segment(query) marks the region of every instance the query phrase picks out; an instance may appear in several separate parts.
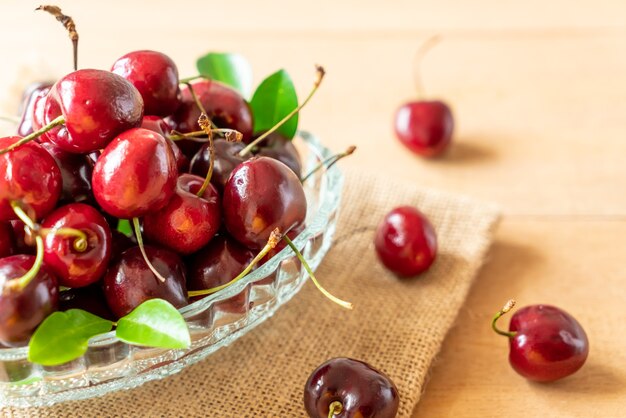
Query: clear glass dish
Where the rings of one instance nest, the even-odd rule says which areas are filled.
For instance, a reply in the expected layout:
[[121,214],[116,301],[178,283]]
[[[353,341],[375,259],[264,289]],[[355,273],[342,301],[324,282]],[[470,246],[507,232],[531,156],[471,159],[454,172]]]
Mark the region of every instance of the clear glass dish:
[[[34,406],[46,406],[65,401],[91,398],[116,390],[134,388],[148,381],[165,378],[202,359],[219,349],[228,345],[270,317],[299,291],[309,277],[289,248],[287,247],[265,264],[232,286],[180,309],[190,328],[192,346],[184,350],[165,350],[134,346],[119,341],[112,332],[92,339],[85,356],[60,366],[47,367],[30,363],[27,359],[27,348],[0,348],[0,405],[21,407]],[[317,268],[330,247],[337,219],[343,182],[343,177],[336,165],[327,171],[319,171],[304,184],[308,205],[306,228],[293,242],[301,250],[313,269]],[[301,153],[304,174],[332,154],[314,136],[306,132],[299,132],[295,143]]]

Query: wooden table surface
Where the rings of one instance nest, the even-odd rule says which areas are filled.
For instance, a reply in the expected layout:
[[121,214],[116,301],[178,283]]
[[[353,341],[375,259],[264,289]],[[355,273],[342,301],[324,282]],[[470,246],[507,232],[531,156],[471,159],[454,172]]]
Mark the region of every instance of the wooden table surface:
[[[472,0],[319,1],[309,3],[289,1],[128,1],[84,2],[65,0],[60,5],[76,19],[81,38],[80,66],[106,68],[119,56],[134,49],[157,49],[175,58],[182,75],[193,75],[195,58],[208,50],[238,51],[254,64],[256,82],[281,66],[290,72],[303,96],[309,88],[315,63],[324,64],[329,74],[322,88],[302,117],[302,127],[315,131],[336,151],[356,143],[359,153],[344,164],[372,169],[383,175],[412,180],[417,184],[462,193],[502,205],[504,216],[490,255],[434,366],[415,417],[626,417],[626,332],[626,162],[626,4],[625,0],[546,1]],[[586,366],[573,377],[551,385],[529,384],[509,368],[507,342],[490,331],[489,319],[510,296],[523,305],[543,302],[557,305],[573,313],[588,332],[592,349]],[[33,77],[50,72],[61,74],[71,69],[70,47],[62,28],[48,16],[33,13],[34,3],[6,0],[0,6],[0,25],[5,63],[0,69],[0,99],[12,95],[16,73]],[[454,146],[445,158],[428,162],[412,155],[395,140],[390,124],[396,106],[415,95],[412,58],[423,41],[435,33],[443,39],[423,61],[423,77],[428,95],[442,98],[452,105],[457,123]]]

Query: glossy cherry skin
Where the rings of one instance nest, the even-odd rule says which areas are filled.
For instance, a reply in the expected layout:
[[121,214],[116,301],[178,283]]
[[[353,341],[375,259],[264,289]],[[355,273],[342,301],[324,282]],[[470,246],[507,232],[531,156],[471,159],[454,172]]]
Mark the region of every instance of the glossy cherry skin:
[[176,191],[165,207],[157,211],[148,212],[143,219],[143,229],[145,237],[152,243],[157,243],[178,253],[187,255],[196,252],[206,245],[215,235],[221,225],[221,202],[220,197],[215,187],[210,184],[201,197],[197,196],[197,192],[201,189],[204,179],[191,174],[183,174],[178,179]]
[[[141,127],[155,132],[166,138],[170,131],[169,127],[163,119],[157,116],[152,116],[144,116]],[[189,164],[189,160],[182,152],[175,142],[168,139],[167,140],[174,155],[179,174],[188,170]]]
[[73,72],[58,80],[51,89],[45,102],[44,121],[47,124],[62,114],[65,119],[65,124],[53,129],[44,135],[62,150],[75,153],[88,153],[105,148],[118,134],[141,125],[143,114],[143,100],[135,87],[121,76],[103,70],[85,69]]
[[277,227],[282,232],[287,231],[300,225],[304,222],[306,216],[307,204],[303,188],[298,177],[285,164],[268,157],[254,157],[238,166],[232,173],[225,187],[223,197],[223,209],[225,225],[230,234],[241,243],[253,249],[261,249],[267,242],[272,231]]
[[151,271],[143,258],[139,247],[134,247],[126,251],[110,267],[105,276],[103,289],[108,306],[118,319],[130,312],[146,300],[160,298],[169,302],[178,309],[188,304],[185,270],[181,259],[174,253],[168,250],[146,245],[145,249],[149,259],[154,267],[167,281],[161,282]]
[[59,311],[65,311],[72,309],[81,309],[89,312],[102,318],[113,321],[116,319],[106,303],[106,300],[100,282],[86,287],[68,289],[60,292],[59,301]]
[[429,269],[436,257],[437,249],[437,240],[435,230],[423,213],[410,206],[402,206],[392,210],[385,217],[377,229],[374,242],[377,255],[385,267],[400,277],[411,277],[419,274]]
[[86,250],[82,251],[76,250],[73,245],[76,238],[50,233],[45,236],[44,243],[44,263],[58,277],[60,285],[73,288],[87,286],[99,280],[105,273],[111,254],[112,235],[108,224],[104,217],[94,208],[88,205],[80,203],[73,203],[59,208],[46,217],[41,227],[50,229],[69,228],[80,230],[87,235],[88,245]]
[[35,260],[35,256],[25,255],[17,255],[0,259],[0,342],[9,346],[18,346],[26,344],[36,328],[48,315],[57,310],[58,304],[58,290],[57,279],[43,265],[39,272],[25,288],[21,290],[12,289],[6,286],[9,281],[20,277],[28,271]]
[[77,154],[66,152],[49,142],[41,144],[46,150],[52,156],[60,170],[62,178],[62,189],[60,201],[64,203],[93,201],[91,181],[94,163],[87,155]]
[[398,411],[399,405],[399,396],[396,386],[386,375],[364,362],[348,358],[334,358],[320,365],[310,376],[305,385],[304,398],[305,409],[311,418],[327,418],[329,414],[330,404],[336,401],[341,403],[342,408],[341,413],[332,416],[339,418],[395,418]]
[[426,157],[434,157],[443,153],[447,148],[451,141],[454,127],[454,122],[452,113],[449,107],[444,103],[440,101],[416,101],[407,103],[400,107],[397,111],[395,117],[395,131],[398,138],[405,146],[418,155]]
[[12,227],[10,223],[6,222],[0,222],[0,258],[6,257],[12,255],[14,251],[15,245],[15,240]]
[[[253,132],[253,119],[251,109],[243,97],[235,90],[218,82],[210,80],[201,80],[192,84],[195,93],[207,112],[208,117],[219,127],[233,129],[242,133],[244,143],[251,140]],[[187,86],[182,88],[182,103],[178,110],[167,120],[169,125],[178,132],[186,133],[200,130],[198,123],[200,112]]]
[[299,178],[301,175],[301,163],[299,154],[291,140],[290,140],[275,131],[267,137],[255,152],[255,155],[271,157],[280,161],[287,165]]
[[[242,157],[237,154],[245,148],[245,144],[238,142],[229,142],[223,139],[216,139],[214,142],[214,152],[215,158],[211,183],[222,192],[233,170],[240,164],[250,158],[250,156]],[[211,159],[210,155],[209,144],[204,144],[192,159],[190,166],[190,172],[204,178],[207,175]]]
[[511,319],[509,330],[516,333],[514,337],[510,339],[510,346],[509,361],[514,370],[521,375],[530,380],[545,382],[561,379],[574,373],[583,366],[589,352],[589,343],[585,331],[576,319],[566,312],[556,307],[547,305],[531,305],[518,310]]
[[155,132],[141,128],[136,128],[122,133],[110,144],[106,147],[96,162],[93,173],[92,182],[93,192],[97,202],[105,212],[117,218],[128,219],[142,216],[149,212],[158,210],[165,206],[173,195],[175,191],[177,176],[176,162],[172,151],[165,138]]
[[147,50],[142,50],[128,53],[117,60],[111,68],[111,72],[122,76],[135,86],[143,98],[145,114],[165,117],[173,113],[180,104],[179,76],[177,67],[173,60],[166,55],[159,52]]
[[[37,219],[41,219],[55,207],[61,194],[62,186],[62,178],[61,173],[53,157],[40,145],[34,142],[30,142],[0,156],[0,222],[18,218],[10,205],[10,201],[17,201],[22,203],[25,209],[31,210]],[[20,139],[19,137],[0,138],[0,149],[6,148]]]
[[[53,83],[46,82],[44,83],[34,83],[25,90],[21,112],[22,116],[17,130],[17,134],[23,137],[42,127],[41,122],[43,122],[43,103],[42,99],[46,97]],[[36,112],[38,116],[34,116]]]

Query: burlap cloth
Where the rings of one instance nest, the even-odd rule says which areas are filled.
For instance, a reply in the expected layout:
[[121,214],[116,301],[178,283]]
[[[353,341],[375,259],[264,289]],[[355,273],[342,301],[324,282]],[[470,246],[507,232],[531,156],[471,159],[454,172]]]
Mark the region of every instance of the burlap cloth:
[[[496,208],[464,198],[433,191],[425,191],[408,184],[352,172],[347,175],[342,208],[335,244],[317,271],[318,278],[333,293],[354,303],[355,311],[347,311],[325,299],[310,282],[272,318],[229,346],[174,376],[144,385],[137,389],[109,394],[97,399],[67,403],[48,408],[30,409],[3,408],[4,416],[30,417],[304,417],[303,386],[312,370],[329,358],[343,355],[363,360],[387,373],[397,385],[401,399],[399,417],[410,417],[424,389],[429,369],[450,327],[487,252],[498,217]],[[436,228],[439,244],[438,259],[429,272],[414,280],[400,281],[384,269],[376,259],[373,246],[373,230],[389,209],[402,204],[415,205],[428,215]]]

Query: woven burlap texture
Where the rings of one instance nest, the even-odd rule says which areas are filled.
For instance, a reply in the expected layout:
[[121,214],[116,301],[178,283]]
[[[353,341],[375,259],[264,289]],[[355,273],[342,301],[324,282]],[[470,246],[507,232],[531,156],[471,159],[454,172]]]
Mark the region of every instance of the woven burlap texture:
[[[466,297],[471,284],[486,255],[498,217],[496,207],[465,198],[419,188],[389,179],[381,179],[359,172],[348,172],[335,244],[317,271],[318,278],[333,294],[354,302],[355,310],[347,311],[324,298],[310,282],[273,317],[234,343],[174,376],[144,385],[134,390],[117,392],[97,399],[67,403],[48,408],[28,409],[4,408],[4,415],[19,417],[300,417],[306,416],[302,402],[304,384],[312,370],[329,358],[345,356],[363,360],[385,372],[397,385],[401,400],[398,417],[410,417],[424,388],[430,366]],[[439,245],[438,257],[432,268],[423,276],[410,280],[399,280],[382,267],[375,256],[372,231],[388,211],[398,205],[415,205],[430,218],[437,232]]]

